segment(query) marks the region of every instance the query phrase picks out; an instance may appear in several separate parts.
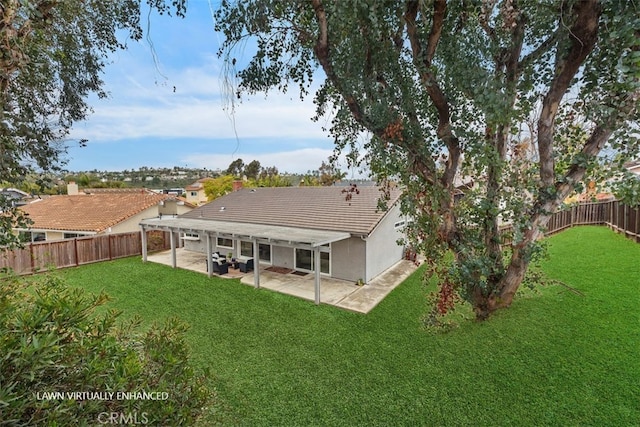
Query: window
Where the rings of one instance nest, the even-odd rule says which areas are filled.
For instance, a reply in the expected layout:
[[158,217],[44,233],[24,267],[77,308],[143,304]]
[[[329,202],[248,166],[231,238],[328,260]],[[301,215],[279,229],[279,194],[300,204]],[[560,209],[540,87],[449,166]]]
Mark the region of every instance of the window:
[[19,237],[21,242],[34,242],[45,241],[46,239],[46,234],[42,232],[36,232],[20,231],[19,233]]
[[406,224],[405,220],[401,220],[394,223],[394,227],[396,230],[400,230],[400,229],[404,228],[405,224]]
[[271,246],[266,244],[259,244],[258,248],[259,252],[259,260],[264,262],[271,263]]
[[64,239],[67,239],[80,237],[80,235],[76,233],[64,233]]
[[191,191],[190,194],[190,196],[195,197],[199,196],[198,195],[198,192],[196,191]]
[[200,237],[198,233],[194,233],[186,232],[183,235],[183,240],[189,240],[196,241],[200,240]]
[[217,240],[217,247],[221,247],[226,248],[233,249],[233,240],[228,238],[222,238],[218,237]]
[[[258,244],[258,256],[259,260],[267,263],[271,263],[271,245],[265,244]],[[240,241],[240,256],[248,258],[254,257],[253,248],[253,242],[247,241]]]
[[253,243],[251,242],[245,241],[241,241],[240,244],[240,256],[248,258],[252,258],[253,256]]
[[[314,271],[314,265],[313,252],[310,250],[297,248],[295,251],[295,265],[296,269],[311,271]],[[330,253],[326,252],[320,252],[320,272],[326,274],[330,274]]]

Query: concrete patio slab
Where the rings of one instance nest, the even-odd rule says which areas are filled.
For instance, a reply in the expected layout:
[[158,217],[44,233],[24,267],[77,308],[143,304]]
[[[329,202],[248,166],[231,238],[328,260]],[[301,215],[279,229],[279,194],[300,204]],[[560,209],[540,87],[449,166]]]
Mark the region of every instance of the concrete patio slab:
[[[366,314],[374,308],[394,289],[416,270],[415,264],[409,261],[402,260],[363,286],[359,286],[352,282],[333,278],[321,277],[320,292],[320,302],[358,313]],[[266,270],[267,266],[260,266],[260,287],[311,301],[315,300],[314,274],[309,274],[302,276],[291,273],[280,273]],[[206,258],[203,253],[188,251],[179,247],[176,251],[176,267],[207,274],[206,267]],[[242,284],[254,286],[254,276],[253,272],[246,273],[230,268],[228,274],[222,275],[213,274],[217,277],[228,279],[239,279]],[[152,253],[147,256],[148,261],[171,266],[171,251]]]

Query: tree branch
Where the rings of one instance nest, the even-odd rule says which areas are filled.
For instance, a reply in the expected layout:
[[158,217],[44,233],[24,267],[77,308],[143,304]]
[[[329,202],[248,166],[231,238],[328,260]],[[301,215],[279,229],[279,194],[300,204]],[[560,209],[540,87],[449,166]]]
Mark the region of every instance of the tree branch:
[[530,64],[536,61],[543,55],[548,52],[551,47],[558,41],[559,34],[559,30],[557,30],[546,39],[534,50],[527,55],[519,62],[518,67],[518,72],[520,73]]
[[560,102],[581,65],[593,49],[597,39],[598,23],[601,9],[596,0],[589,0],[583,2],[579,2],[574,5],[573,12],[575,19],[567,35],[569,39],[569,46],[566,54],[560,51],[561,46],[559,45],[557,54],[555,74],[549,90],[543,101],[543,106],[540,118],[538,122],[538,148],[540,160],[540,169],[541,185],[548,188],[554,186],[555,176],[555,170],[553,154],[553,136],[554,122]]
[[427,40],[426,53],[422,54],[422,46],[418,34],[416,20],[420,7],[420,1],[411,1],[407,3],[406,11],[404,15],[406,23],[408,37],[411,45],[414,63],[419,71],[422,82],[438,113],[438,123],[437,134],[445,143],[449,153],[446,166],[441,178],[441,184],[448,189],[452,189],[459,162],[461,152],[458,139],[453,134],[451,127],[450,107],[444,93],[441,89],[431,69],[431,63],[441,36],[446,14],[446,0],[435,0],[433,8],[433,23]]

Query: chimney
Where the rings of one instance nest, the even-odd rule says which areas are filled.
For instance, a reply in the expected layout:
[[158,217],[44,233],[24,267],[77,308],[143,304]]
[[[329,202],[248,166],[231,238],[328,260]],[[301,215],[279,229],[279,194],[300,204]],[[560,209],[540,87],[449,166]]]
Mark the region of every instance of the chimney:
[[243,181],[241,180],[235,180],[237,181],[233,181],[232,187],[232,191],[234,192],[239,190],[243,188]]
[[79,193],[78,189],[78,185],[73,181],[70,181],[67,185],[67,194],[70,195],[78,195]]

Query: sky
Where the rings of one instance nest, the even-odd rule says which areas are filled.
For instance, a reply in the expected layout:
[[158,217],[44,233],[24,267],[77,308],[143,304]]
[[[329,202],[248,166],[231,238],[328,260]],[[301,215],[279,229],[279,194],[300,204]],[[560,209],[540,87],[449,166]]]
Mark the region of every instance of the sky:
[[[164,17],[152,13],[149,23],[149,35],[140,42],[128,41],[128,50],[115,53],[104,72],[105,89],[111,95],[106,99],[89,98],[94,111],[86,121],[75,124],[69,140],[66,169],[73,171],[89,170],[114,171],[147,167],[183,167],[217,169],[226,169],[233,160],[240,158],[246,163],[256,159],[264,166],[276,166],[280,172],[303,173],[316,168],[333,153],[333,141],[322,129],[326,122],[310,120],[316,111],[311,98],[301,101],[295,88],[285,95],[277,92],[246,97],[235,108],[235,113],[231,115],[224,84],[224,62],[215,55],[223,37],[213,31],[214,22],[208,0],[189,0],[186,18]],[[88,139],[87,147],[79,147],[79,139]],[[362,176],[357,170],[347,171],[349,176]],[[147,25],[144,15],[143,26]]]

